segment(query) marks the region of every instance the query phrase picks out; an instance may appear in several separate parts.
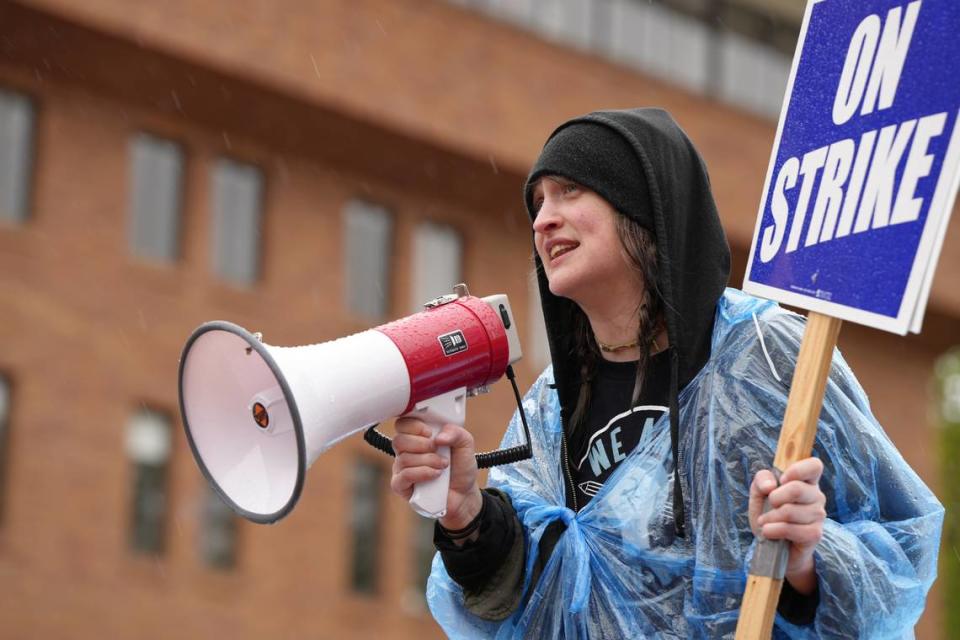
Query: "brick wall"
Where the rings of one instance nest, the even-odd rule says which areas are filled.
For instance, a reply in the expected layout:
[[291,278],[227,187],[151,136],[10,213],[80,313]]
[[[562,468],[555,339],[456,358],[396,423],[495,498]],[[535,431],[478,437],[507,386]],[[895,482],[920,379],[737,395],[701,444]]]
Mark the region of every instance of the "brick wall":
[[[526,304],[529,237],[518,189],[544,137],[561,119],[594,108],[654,104],[670,107],[707,158],[735,256],[734,284],[739,284],[774,130],[768,123],[678,91],[584,54],[563,50],[440,2],[165,2],[34,0],[0,5],[0,85],[32,95],[37,103],[37,155],[31,219],[21,227],[0,227],[0,368],[14,383],[6,506],[0,537],[0,618],[9,637],[304,637],[440,637],[429,617],[410,605],[412,514],[399,500],[387,499],[381,590],[373,599],[349,593],[349,466],[356,456],[374,456],[358,439],[337,446],[309,472],[303,498],[295,513],[274,528],[241,523],[237,569],[225,574],[204,568],[197,550],[202,480],[180,431],[176,400],[176,366],[183,340],[197,324],[218,317],[264,332],[269,344],[295,344],[325,340],[367,327],[343,309],[340,207],[351,197],[362,196],[389,207],[395,216],[392,316],[408,312],[411,230],[423,218],[450,224],[464,237],[464,273],[473,293],[508,293],[522,326],[529,326]],[[945,248],[925,335],[903,339],[847,325],[840,343],[872,399],[878,417],[914,468],[935,487],[935,436],[926,420],[927,380],[933,358],[957,338],[959,299],[948,283],[959,274],[957,224]],[[181,258],[171,266],[150,265],[130,256],[127,246],[128,139],[143,130],[180,141],[186,152]],[[249,291],[231,288],[210,275],[210,162],[222,154],[259,165],[266,178],[261,281]],[[160,559],[137,557],[127,544],[132,468],[122,446],[126,419],[142,404],[169,412],[175,423],[166,554]],[[501,383],[490,396],[468,405],[480,448],[493,448],[512,408],[509,390]],[[939,612],[935,592],[917,636],[935,638]],[[519,377],[528,385],[536,373],[524,364]]]

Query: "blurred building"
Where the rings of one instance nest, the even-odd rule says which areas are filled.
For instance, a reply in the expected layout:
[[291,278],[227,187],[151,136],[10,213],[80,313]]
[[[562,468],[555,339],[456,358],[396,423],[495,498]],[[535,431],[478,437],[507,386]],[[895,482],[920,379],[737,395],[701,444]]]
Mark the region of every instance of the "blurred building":
[[[188,450],[178,413],[176,382],[179,351],[190,330],[208,319],[226,319],[263,332],[271,345],[326,341],[405,314],[463,279],[475,293],[507,292],[527,337],[520,379],[530,384],[547,358],[530,277],[530,235],[519,192],[527,169],[553,125],[589,109],[655,105],[670,109],[706,157],[735,258],[734,284],[740,284],[803,4],[800,0],[537,0],[453,2],[417,0],[83,0],[0,0],[0,553],[0,637],[440,638],[422,600],[431,529],[387,490],[390,462],[355,438],[326,453],[309,473],[301,503],[291,516],[269,528],[238,521],[210,494]],[[840,344],[874,403],[875,412],[907,459],[931,485],[938,487],[936,434],[926,415],[932,362],[960,337],[960,225],[954,224],[946,239],[923,335],[901,338],[847,324]],[[513,408],[510,392],[503,385],[469,405],[469,421],[481,448],[494,448]],[[917,636],[939,638],[940,594],[934,590]]]

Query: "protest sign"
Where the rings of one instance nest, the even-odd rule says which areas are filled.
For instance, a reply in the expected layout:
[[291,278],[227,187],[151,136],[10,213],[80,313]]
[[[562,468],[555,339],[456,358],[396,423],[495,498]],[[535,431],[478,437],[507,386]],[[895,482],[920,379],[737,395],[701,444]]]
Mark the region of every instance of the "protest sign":
[[952,0],[819,0],[808,5],[768,171],[744,285],[746,292],[895,333],[919,332],[934,271],[960,177],[960,81],[960,47],[955,46],[960,27],[960,4]]
[[[960,178],[960,81],[960,50],[954,42],[960,30],[960,3],[955,0],[809,0],[807,7],[765,183],[744,284],[745,291],[811,311],[799,353],[773,465],[780,472],[811,453],[841,319],[897,333],[919,332],[936,265]],[[736,633],[737,640],[770,638],[787,560],[787,543],[760,538],[751,564]]]

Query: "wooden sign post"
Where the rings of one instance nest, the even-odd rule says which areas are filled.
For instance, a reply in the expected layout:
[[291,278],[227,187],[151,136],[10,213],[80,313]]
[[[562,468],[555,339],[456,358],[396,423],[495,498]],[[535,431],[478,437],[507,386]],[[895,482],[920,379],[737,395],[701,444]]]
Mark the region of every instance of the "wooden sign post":
[[[956,0],[808,0],[762,195],[744,283],[745,292],[808,310],[809,314],[773,464],[775,472],[811,455],[833,352],[842,320],[901,334],[920,331],[936,265],[960,180],[960,83],[945,81],[960,74],[960,50],[954,39],[960,28],[960,11]],[[735,638],[770,639],[787,559],[787,542],[760,540],[751,564]]]
[[[811,454],[833,354],[842,321],[827,315],[810,312],[803,337],[774,461],[774,467],[780,471]],[[783,580],[782,576],[756,575],[754,571],[757,558],[778,557],[774,563],[781,569],[786,565],[787,542],[765,540],[758,543],[758,554],[751,569],[742,603],[736,634],[736,640],[757,640],[770,638]],[[769,552],[761,554],[759,547],[767,545]],[[759,573],[771,573],[760,568]]]

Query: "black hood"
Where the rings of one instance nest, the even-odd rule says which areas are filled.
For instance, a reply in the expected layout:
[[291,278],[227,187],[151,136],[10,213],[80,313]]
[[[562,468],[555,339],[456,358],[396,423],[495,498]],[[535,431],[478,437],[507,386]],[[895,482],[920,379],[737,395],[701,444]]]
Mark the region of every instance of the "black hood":
[[[690,140],[667,112],[659,109],[645,108],[615,111],[598,111],[567,121],[551,134],[525,185],[525,203],[532,220],[535,216],[531,203],[532,183],[545,174],[559,174],[576,181],[604,196],[621,214],[632,217],[654,234],[659,269],[658,286],[663,299],[666,325],[671,349],[671,379],[670,418],[675,458],[678,439],[677,392],[700,371],[708,357],[716,305],[726,286],[730,268],[730,252],[714,202],[705,165]],[[540,292],[564,426],[567,430],[577,400],[580,377],[579,363],[573,361],[574,347],[570,308],[574,302],[551,294],[540,259],[535,255]],[[602,126],[603,153],[585,153],[589,167],[575,176],[568,168],[582,149],[583,141],[591,136],[579,136],[579,148],[551,143],[564,137],[570,128],[596,131]],[[602,175],[614,178],[594,184],[582,175]],[[682,533],[682,511],[677,526]]]

